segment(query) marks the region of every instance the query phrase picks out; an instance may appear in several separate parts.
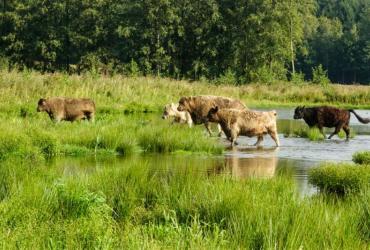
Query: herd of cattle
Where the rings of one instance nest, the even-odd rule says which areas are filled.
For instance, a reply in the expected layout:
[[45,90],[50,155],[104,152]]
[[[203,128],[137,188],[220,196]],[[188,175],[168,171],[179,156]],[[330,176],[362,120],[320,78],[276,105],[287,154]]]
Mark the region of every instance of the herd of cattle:
[[[248,109],[241,101],[234,99],[225,97],[209,96],[196,96],[182,97],[177,104],[172,103],[165,106],[162,118],[166,119],[174,116],[173,122],[183,123],[187,123],[190,127],[194,124],[204,124],[210,135],[213,135],[210,127],[210,123],[218,123],[218,135],[221,136],[222,130],[233,147],[236,143],[236,139],[241,135],[250,137],[257,136],[256,147],[263,141],[263,135],[269,134],[275,142],[277,147],[279,146],[279,141],[276,122],[277,114],[276,110],[268,111],[257,111]],[[294,119],[303,119],[309,127],[317,127],[325,137],[323,130],[324,127],[335,128],[334,132],[329,137],[329,139],[343,129],[346,134],[346,139],[349,140],[350,132],[349,124],[350,118],[350,113],[353,113],[360,122],[366,124],[370,122],[370,119],[360,117],[354,110],[350,109],[349,110],[326,106],[306,108],[305,106],[295,108]],[[41,112],[45,111],[53,121],[58,122],[64,120],[68,121],[85,120],[93,121],[95,116],[96,109],[95,104],[91,99],[82,99],[74,98],[55,97],[46,99],[40,99],[38,103],[37,111]]]

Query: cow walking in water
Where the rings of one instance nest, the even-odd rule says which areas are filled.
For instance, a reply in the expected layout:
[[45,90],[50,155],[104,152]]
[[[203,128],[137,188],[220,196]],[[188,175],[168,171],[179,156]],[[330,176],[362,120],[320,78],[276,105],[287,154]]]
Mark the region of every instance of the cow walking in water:
[[334,131],[329,137],[330,140],[334,135],[339,133],[342,128],[346,134],[346,140],[349,141],[350,131],[349,123],[350,119],[350,113],[353,113],[358,120],[362,123],[366,124],[370,122],[370,118],[363,118],[358,115],[353,109],[341,109],[333,107],[327,106],[313,107],[307,108],[304,106],[295,108],[294,119],[303,119],[309,127],[317,126],[320,131],[326,139],[326,136],[323,131],[324,127],[332,128],[333,126],[335,129]]
[[[194,124],[204,124],[211,137],[212,133],[210,127],[210,122],[207,117],[209,110],[213,107],[217,106],[220,108],[231,108],[241,110],[248,109],[241,101],[234,99],[225,97],[217,96],[203,95],[201,96],[195,96],[183,97],[179,100],[179,104],[177,110],[180,111],[185,111],[190,114]],[[221,136],[222,129],[220,125],[218,125],[218,135]]]
[[276,121],[277,115],[276,111],[269,111],[265,112],[259,111],[231,109],[221,109],[217,106],[210,109],[207,117],[210,122],[215,122],[220,124],[227,138],[231,142],[231,146],[234,146],[239,135],[242,135],[250,137],[257,136],[257,141],[254,146],[259,146],[262,141],[265,134],[269,134],[275,142],[277,147],[279,147],[279,140],[277,130]]

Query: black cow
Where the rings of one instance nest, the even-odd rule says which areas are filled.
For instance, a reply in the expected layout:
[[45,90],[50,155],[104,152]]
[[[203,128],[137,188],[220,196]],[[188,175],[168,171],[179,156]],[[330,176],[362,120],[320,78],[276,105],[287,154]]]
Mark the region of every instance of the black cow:
[[309,127],[317,126],[326,139],[326,137],[323,131],[323,127],[328,127],[330,128],[335,127],[335,131],[329,136],[329,140],[342,129],[346,132],[346,140],[349,140],[350,130],[349,125],[350,117],[350,113],[353,113],[360,122],[366,124],[370,122],[370,119],[361,117],[357,114],[351,109],[347,110],[328,106],[323,106],[306,108],[304,107],[296,107],[294,114],[294,119],[302,119],[302,117]]

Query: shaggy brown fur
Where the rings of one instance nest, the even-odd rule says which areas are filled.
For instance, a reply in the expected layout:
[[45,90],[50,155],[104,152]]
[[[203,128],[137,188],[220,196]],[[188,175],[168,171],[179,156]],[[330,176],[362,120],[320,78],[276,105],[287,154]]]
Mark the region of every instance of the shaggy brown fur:
[[49,115],[50,119],[56,122],[59,122],[63,120],[69,121],[73,122],[73,121],[85,119],[93,121],[95,116],[95,104],[92,100],[88,99],[71,98],[59,97],[54,97],[47,99],[41,98],[38,102],[37,112],[41,112],[45,111]]
[[350,112],[352,112],[360,122],[366,124],[370,122],[370,119],[360,117],[353,109],[348,110],[327,106],[315,107],[307,108],[303,107],[296,107],[294,115],[294,119],[304,119],[308,126],[311,127],[317,126],[326,139],[326,136],[323,131],[323,127],[328,127],[330,128],[335,127],[335,130],[329,137],[330,140],[334,135],[339,133],[342,128],[346,134],[346,140],[349,140],[350,132],[349,122],[350,120]]
[[258,147],[263,140],[263,134],[269,134],[275,142],[277,147],[279,146],[279,140],[277,132],[276,119],[276,111],[272,111],[264,112],[247,110],[227,109],[219,109],[216,105],[216,107],[210,109],[208,116],[209,121],[219,123],[227,137],[231,142],[231,146],[233,146],[238,136],[240,135],[249,136],[247,137],[257,136],[257,142],[254,144]]
[[167,119],[170,117],[174,117],[174,119],[172,122],[172,124],[176,122],[179,123],[187,123],[189,127],[192,127],[192,122],[193,124],[191,117],[189,113],[185,111],[179,111],[177,110],[178,104],[170,103],[172,104],[167,104],[164,108],[163,114],[162,115],[162,119]]
[[[211,136],[212,134],[209,126],[209,122],[207,117],[209,110],[213,107],[217,106],[221,109],[222,108],[230,108],[242,110],[246,109],[246,107],[241,101],[229,98],[217,96],[192,96],[188,97],[182,97],[179,101],[178,111],[186,111],[190,113],[192,119],[194,124],[200,124],[204,123],[206,128]],[[221,131],[219,127],[219,135],[221,135]]]

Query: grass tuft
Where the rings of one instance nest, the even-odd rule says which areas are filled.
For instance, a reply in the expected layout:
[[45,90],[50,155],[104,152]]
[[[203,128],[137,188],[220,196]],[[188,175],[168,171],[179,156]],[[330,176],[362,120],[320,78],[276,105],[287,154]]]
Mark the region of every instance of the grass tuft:
[[352,156],[352,160],[356,163],[359,164],[363,164],[370,165],[370,151],[363,151],[361,152],[357,152]]
[[346,163],[340,164],[330,164],[332,163],[320,166],[309,171],[309,182],[324,192],[333,193],[341,195],[347,195],[355,193],[359,193],[364,187],[370,183],[370,167],[366,165],[362,166],[347,164]]

